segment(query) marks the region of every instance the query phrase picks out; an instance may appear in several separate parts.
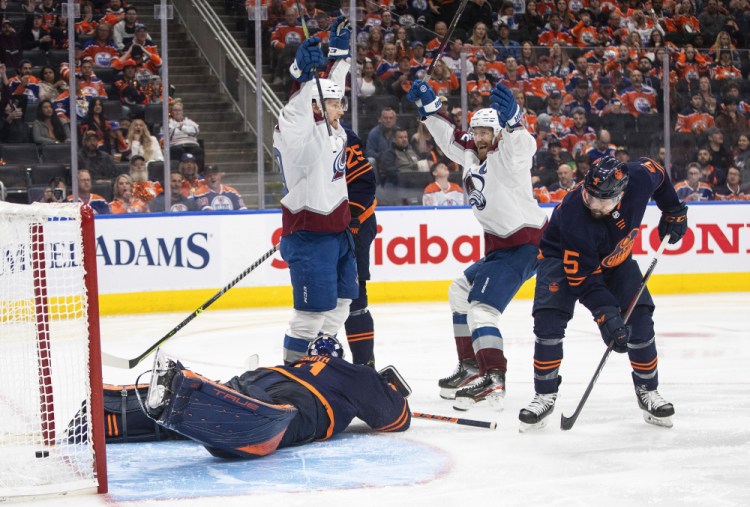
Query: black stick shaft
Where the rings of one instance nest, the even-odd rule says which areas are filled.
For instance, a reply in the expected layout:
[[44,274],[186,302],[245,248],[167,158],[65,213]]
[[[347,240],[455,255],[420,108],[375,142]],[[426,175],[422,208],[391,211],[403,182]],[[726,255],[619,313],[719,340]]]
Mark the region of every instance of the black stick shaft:
[[[572,428],[581,412],[614,346],[614,340],[608,346],[598,365],[596,370],[572,416],[568,417],[561,415],[561,429],[568,430]],[[639,299],[646,287],[648,281],[655,268],[658,261],[669,240],[670,236],[668,233],[662,241],[647,271],[644,275],[641,283],[636,293],[629,304],[624,317],[624,322],[627,323]]]
[[246,276],[262,264],[278,250],[280,244],[277,244],[260,258],[247,268],[228,284],[210,298],[178,324],[141,354],[134,358],[127,360],[127,365],[118,364],[123,361],[116,357],[103,354],[104,363],[113,366],[125,366],[129,369],[133,368],[160,346],[172,337],[187,324],[208,308],[224,294],[237,284]]
[[426,71],[423,81],[426,82],[431,78],[431,75],[437,62],[440,58],[447,44],[450,39],[465,8],[468,3],[468,0],[462,0],[453,18],[446,34],[439,47],[435,56]]
[[484,421],[460,418],[456,418],[431,414],[416,412],[412,412],[412,416],[414,417],[449,423],[483,428],[494,430],[498,424],[494,421]]

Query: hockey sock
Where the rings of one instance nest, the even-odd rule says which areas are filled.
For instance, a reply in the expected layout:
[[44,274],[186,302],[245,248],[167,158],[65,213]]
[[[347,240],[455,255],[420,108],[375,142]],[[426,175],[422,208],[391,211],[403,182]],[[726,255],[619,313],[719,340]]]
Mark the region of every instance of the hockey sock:
[[559,370],[563,357],[563,336],[569,317],[563,312],[545,309],[537,311],[534,315],[535,320],[534,331],[536,336],[534,358],[534,377],[535,391],[540,394],[550,394],[558,391],[559,379]]
[[459,361],[467,359],[475,359],[474,348],[473,350],[471,334],[467,320],[467,314],[463,313],[453,313],[453,325],[455,342]]
[[504,355],[503,348],[503,339],[499,329],[497,327],[487,326],[478,328],[473,331],[471,336],[473,349],[482,375],[491,369],[499,370],[505,372],[507,369],[507,361]]
[[348,318],[345,323],[345,328],[350,349],[352,353],[352,362],[355,364],[367,364],[371,361],[374,361],[374,321],[368,309],[364,308],[350,313]]
[[647,390],[655,390],[658,386],[658,371],[657,367],[658,361],[653,324],[650,308],[643,306],[637,306],[633,312],[629,322],[632,326],[632,336],[628,344],[628,356],[633,370],[632,375],[634,385],[643,387]]

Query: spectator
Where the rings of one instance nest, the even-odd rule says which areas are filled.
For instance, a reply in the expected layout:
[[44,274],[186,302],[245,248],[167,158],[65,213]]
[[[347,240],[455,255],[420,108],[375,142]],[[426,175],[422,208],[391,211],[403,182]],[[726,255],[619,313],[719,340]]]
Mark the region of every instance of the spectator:
[[[171,202],[169,212],[180,212],[195,211],[195,204],[194,199],[183,196],[181,193],[184,179],[181,173],[175,171],[170,174]],[[161,193],[154,198],[150,207],[153,212],[165,211],[165,193]]]
[[33,50],[48,51],[51,49],[52,39],[50,32],[44,25],[44,14],[39,11],[34,11],[33,3],[29,3],[28,6],[32,9],[33,13],[27,13],[25,25],[21,32],[21,38],[24,51]]
[[133,195],[133,180],[129,174],[121,174],[115,178],[113,186],[113,193],[114,197],[113,201],[109,203],[110,211],[113,214],[150,213],[148,205],[144,202]]
[[462,188],[458,185],[449,181],[450,170],[445,163],[439,162],[434,164],[431,170],[434,181],[426,186],[423,193],[422,205],[427,206],[461,206],[465,204],[465,197]]
[[571,60],[566,49],[561,46],[559,42],[554,42],[549,49],[549,56],[551,64],[551,71],[552,75],[560,77],[564,79],[575,69],[575,66]]
[[742,79],[742,73],[739,68],[736,67],[732,59],[732,52],[728,50],[719,50],[719,60],[711,68],[711,79],[719,81],[730,79]]
[[384,152],[378,162],[378,179],[382,187],[390,182],[397,186],[399,179],[399,173],[403,171],[417,171],[419,168],[417,155],[409,143],[409,135],[406,129],[397,127],[394,134],[393,143],[390,149]]
[[543,31],[538,35],[538,44],[541,46],[551,46],[555,41],[568,46],[572,45],[574,41],[573,38],[567,30],[563,27],[561,15],[556,10],[548,14],[548,22]]
[[20,60],[17,70],[17,75],[11,78],[8,83],[12,94],[25,96],[28,103],[36,103],[39,99],[39,79],[32,75],[32,63],[28,60]]
[[36,201],[42,203],[59,203],[64,202],[66,195],[66,185],[64,180],[59,177],[53,177],[50,181],[48,185],[45,189],[42,196]]
[[423,42],[417,40],[411,43],[411,53],[410,66],[413,79],[423,79],[426,70],[432,62],[432,60],[425,55],[425,47]]
[[563,147],[571,156],[575,158],[581,153],[585,153],[588,148],[597,138],[595,130],[587,125],[586,112],[583,108],[578,108],[573,111],[572,121],[574,125],[562,132],[561,141]]
[[521,69],[521,73],[526,76],[531,76],[538,73],[537,57],[535,49],[533,45],[530,41],[523,41],[521,49],[521,54],[520,59],[518,59],[519,68]]
[[4,110],[4,114],[0,123],[0,142],[7,143],[27,143],[31,141],[27,124],[23,121],[27,99],[23,96],[12,96],[7,101],[3,100],[5,104]]
[[606,76],[603,76],[598,79],[598,86],[597,91],[592,94],[590,99],[592,107],[592,112],[602,115],[611,108],[615,100],[619,101],[621,100],[618,94],[617,94],[610,78]]
[[12,68],[18,68],[23,56],[23,44],[19,35],[15,30],[11,22],[7,18],[3,18],[0,28],[0,63]]
[[41,73],[42,79],[38,82],[39,90],[39,96],[40,100],[47,100],[53,103],[63,91],[67,90],[68,86],[64,80],[59,78],[54,68],[50,66],[43,66]]
[[557,179],[556,171],[559,166],[573,161],[569,153],[562,150],[562,146],[560,141],[556,136],[552,135],[548,138],[547,151],[538,154],[538,158],[542,162],[537,165],[536,169],[532,169],[531,173],[532,177],[532,183],[534,187],[542,186],[547,187],[551,186]]
[[641,73],[643,77],[643,82],[644,86],[652,89],[658,93],[661,89],[661,83],[654,68],[651,57],[643,53],[638,59],[638,69]]
[[519,40],[532,40],[545,27],[545,21],[538,7],[539,4],[534,0],[530,0],[526,3],[525,10],[526,11],[519,14],[516,14],[517,22],[520,32]]
[[125,11],[123,8],[123,0],[110,0],[106,2],[107,6],[104,13],[104,16],[101,18],[100,23],[105,23],[112,27],[113,27],[122,20],[124,19],[125,15]]
[[143,86],[143,84],[149,81],[155,81],[161,69],[162,63],[157,46],[149,38],[145,25],[138,23],[135,27],[134,37],[130,46],[121,57],[112,62],[113,67],[119,69],[124,67],[125,63],[131,60],[135,62],[137,69],[136,73]]
[[723,29],[728,19],[728,17],[720,11],[718,0],[707,0],[705,10],[697,17],[700,24],[700,31],[707,40],[715,40],[719,32]]
[[383,47],[382,57],[376,66],[375,77],[384,84],[398,71],[398,62],[397,49],[395,45],[391,43],[386,43]]
[[435,59],[437,55],[437,50],[446,36],[448,29],[446,22],[442,21],[437,21],[434,26],[435,37],[427,42],[426,49],[431,58]]
[[512,90],[514,98],[515,98],[518,106],[523,114],[521,121],[521,123],[531,134],[536,136],[538,133],[537,125],[538,119],[536,113],[526,107],[525,102],[526,97],[522,90]]
[[80,8],[81,15],[80,20],[75,23],[75,31],[77,36],[84,35],[94,35],[99,22],[94,18],[94,8],[90,1],[87,0],[82,2]]
[[497,81],[492,74],[488,73],[486,60],[482,57],[476,59],[475,71],[467,76],[467,88],[469,92],[477,91],[484,97],[489,97],[490,92],[494,87]]
[[711,153],[707,147],[703,147],[698,150],[696,157],[697,157],[697,162],[701,172],[701,181],[708,183],[713,189],[713,187],[724,183],[725,179],[725,173],[714,165],[712,164]]
[[750,183],[750,134],[745,132],[739,135],[733,153],[733,165],[739,169],[741,173],[741,180],[744,182]]
[[190,152],[202,159],[202,150],[198,141],[198,135],[200,131],[199,126],[196,122],[185,116],[184,111],[184,106],[181,100],[177,100],[172,104],[171,111],[171,117],[169,121],[170,141],[170,147],[177,148],[175,158],[180,158],[183,152]]
[[390,78],[385,81],[384,86],[388,93],[396,97],[400,100],[404,97],[411,87],[413,77],[411,73],[410,61],[408,57],[404,56],[399,59],[397,70],[391,74]]
[[583,181],[587,173],[589,172],[591,163],[587,155],[581,154],[575,158],[575,171],[574,176],[577,181]]
[[596,26],[592,24],[592,13],[585,9],[581,9],[578,14],[580,19],[576,25],[569,31],[574,39],[574,44],[580,48],[591,46],[598,41],[598,32]]
[[393,42],[396,47],[397,55],[398,60],[405,57],[410,60],[411,52],[411,44],[406,28],[401,26],[396,29],[395,36]]
[[207,189],[206,185],[202,177],[198,173],[198,164],[195,156],[189,153],[182,154],[178,168],[183,177],[182,187],[180,193],[187,198],[194,198],[196,195],[205,193]]
[[[48,28],[52,39],[51,44],[51,49],[67,49],[69,44],[68,28],[67,23],[67,18],[63,15],[59,15],[55,14],[55,8],[53,4],[52,9],[52,16],[54,16],[54,22],[49,24]],[[56,0],[46,0],[53,3]]]
[[747,118],[738,112],[739,102],[737,98],[733,97],[725,97],[723,103],[724,107],[720,114],[716,117],[715,126],[721,130],[728,145],[735,146],[739,137],[747,128]]
[[84,43],[82,50],[82,58],[90,57],[96,67],[111,67],[114,60],[119,58],[120,54],[111,38],[111,26],[105,22],[100,22],[97,27],[95,33],[94,38]]
[[124,19],[118,22],[113,29],[113,39],[115,46],[120,52],[125,51],[129,48],[135,35],[136,25],[138,21],[138,15],[136,7],[130,5],[125,11]]
[[505,86],[513,91],[514,93],[520,91],[525,94],[528,84],[527,78],[526,74],[521,72],[516,59],[512,57],[508,57],[505,61],[504,68],[505,66],[505,72],[500,76],[499,81]]
[[713,200],[713,191],[711,187],[708,183],[701,181],[701,169],[698,163],[693,162],[688,165],[687,170],[687,178],[684,180],[675,184],[674,187],[681,202],[701,201]]
[[370,58],[367,58],[363,64],[361,73],[357,77],[357,92],[360,99],[366,100],[371,97],[382,95],[384,92],[383,86],[381,82],[375,78],[375,69],[374,64]]
[[78,156],[79,165],[88,169],[92,178],[98,183],[103,182],[108,182],[117,175],[117,171],[115,167],[113,157],[109,154],[98,149],[99,143],[97,132],[92,131],[88,131],[83,134],[82,146]]
[[538,72],[534,73],[529,73],[527,95],[533,95],[542,99],[555,92],[561,94],[565,89],[565,84],[562,78],[552,74],[552,63],[550,57],[545,55],[539,58],[539,63]]
[[80,125],[80,132],[84,133],[90,131],[97,133],[98,143],[98,149],[109,154],[113,154],[113,141],[118,147],[117,153],[127,149],[127,144],[120,130],[117,122],[107,120],[104,113],[104,106],[101,98],[95,98],[90,104],[86,116],[82,121]]
[[702,76],[708,75],[709,71],[708,62],[704,56],[700,54],[696,48],[691,44],[687,44],[678,57],[675,66],[679,78],[687,82],[697,80]]
[[564,97],[563,103],[566,114],[572,114],[572,112],[578,109],[583,110],[584,115],[592,113],[592,108],[589,93],[589,85],[588,80],[584,77],[579,77],[572,80],[573,86],[572,92]]
[[58,117],[54,110],[52,103],[48,100],[44,100],[39,103],[37,110],[37,117],[32,126],[32,139],[37,145],[70,143],[70,135],[69,124],[63,124]]
[[288,69],[294,59],[295,52],[300,43],[305,39],[303,30],[299,22],[296,9],[292,7],[287,7],[284,11],[284,19],[276,25],[271,34],[270,42],[271,52],[271,65],[274,76],[273,85],[281,85],[288,74]]
[[118,90],[121,103],[133,110],[143,110],[142,106],[149,103],[148,97],[144,88],[136,77],[137,65],[133,59],[128,59],[122,63],[123,69],[121,73],[115,79],[114,87]]
[[127,141],[131,151],[131,156],[142,155],[148,164],[153,161],[163,161],[163,155],[158,141],[155,137],[151,135],[145,122],[141,119],[136,119],[131,122],[127,137]]
[[643,85],[643,74],[638,70],[632,70],[630,73],[631,86],[622,91],[621,97],[622,103],[627,113],[636,117],[642,113],[657,113],[656,102],[657,97],[654,90]]
[[741,183],[742,183],[740,170],[734,166],[729,166],[727,173],[726,184],[717,186],[714,190],[714,195],[717,200],[750,200],[750,195],[748,195],[743,191]]
[[110,214],[109,206],[104,197],[91,192],[92,188],[92,180],[89,170],[81,168],[77,170],[78,186],[78,200],[74,201],[73,195],[68,195],[65,202],[78,202],[89,205],[93,210],[95,214]]
[[619,146],[615,151],[615,157],[618,161],[623,163],[627,163],[630,161],[630,157],[628,149],[624,146]]
[[[707,138],[706,141],[706,147],[710,154],[711,158],[711,162],[715,167],[719,169],[724,173],[731,163],[732,159],[731,153],[724,145],[724,136],[722,131],[718,127],[714,127],[706,131]],[[724,183],[723,178],[719,181],[720,185]]]
[[509,57],[512,57],[516,59],[520,58],[521,52],[521,45],[518,41],[510,39],[510,28],[508,24],[504,22],[500,22],[498,25],[498,38],[494,41],[494,46],[498,52],[498,59],[504,61]]
[[705,113],[703,95],[697,90],[692,93],[689,107],[682,111],[677,117],[675,124],[675,131],[683,133],[689,133],[697,135],[714,126],[714,118],[706,112]]
[[546,98],[546,110],[544,111],[550,118],[550,128],[551,132],[559,137],[562,135],[565,130],[573,126],[572,120],[566,116],[562,107],[563,99],[562,92],[558,89],[553,89]]
[[101,98],[105,101],[108,97],[103,82],[93,73],[93,62],[90,57],[84,57],[80,67],[81,70],[80,85],[81,94],[86,97],[93,98]]
[[379,124],[370,130],[367,138],[365,154],[372,166],[376,166],[376,162],[380,159],[384,152],[390,149],[395,131],[397,127],[397,115],[395,110],[389,107],[382,109],[379,119]]
[[699,78],[698,88],[704,100],[704,108],[708,113],[712,115],[716,114],[718,104],[718,100],[714,95],[712,91],[710,79],[706,76],[703,76]]
[[445,97],[454,93],[459,87],[459,82],[457,77],[450,69],[443,59],[439,59],[436,63],[428,83],[438,96]]
[[591,164],[600,158],[606,156],[615,156],[616,145],[611,144],[611,136],[608,130],[601,129],[593,146],[586,151],[586,155],[587,155]]
[[201,211],[242,210],[247,209],[245,204],[239,192],[233,187],[222,184],[222,174],[218,167],[214,165],[208,165],[204,170],[204,178],[206,189],[205,193],[196,194],[194,198],[196,208]]
[[[448,44],[448,50],[440,61],[444,61],[446,65],[454,76],[460,81],[462,75],[471,75],[474,71],[474,67],[470,60],[466,59],[464,69],[461,68],[461,61],[460,56],[463,51],[464,53],[464,46],[462,40],[459,38],[454,38],[452,42]],[[464,70],[466,73],[462,74]]]
[[134,197],[142,201],[150,206],[155,197],[163,192],[162,185],[158,182],[149,181],[149,176],[146,161],[143,156],[137,155],[130,158],[129,165],[129,174],[132,180],[132,193]]

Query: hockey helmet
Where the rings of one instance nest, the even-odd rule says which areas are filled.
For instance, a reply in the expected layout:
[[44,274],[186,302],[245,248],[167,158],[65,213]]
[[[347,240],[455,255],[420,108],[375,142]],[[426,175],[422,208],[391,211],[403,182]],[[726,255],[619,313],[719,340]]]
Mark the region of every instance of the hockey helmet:
[[595,161],[595,162],[586,175],[584,181],[584,189],[589,195],[598,199],[613,199],[618,197],[625,189],[628,183],[628,172],[627,165],[610,156],[604,156]]
[[340,358],[344,358],[344,350],[341,344],[334,336],[328,335],[320,335],[311,342],[308,347],[307,354],[309,356],[323,356]]
[[[345,112],[348,108],[348,103],[344,93],[340,86],[330,79],[321,78],[319,79],[320,87],[320,91],[322,91],[323,100],[330,99],[340,99],[342,107]],[[317,91],[313,93],[313,99],[316,103],[320,96]]]
[[482,127],[493,129],[493,137],[498,135],[501,130],[501,128],[498,117],[497,111],[491,108],[484,108],[475,112],[472,117],[470,123],[471,129]]

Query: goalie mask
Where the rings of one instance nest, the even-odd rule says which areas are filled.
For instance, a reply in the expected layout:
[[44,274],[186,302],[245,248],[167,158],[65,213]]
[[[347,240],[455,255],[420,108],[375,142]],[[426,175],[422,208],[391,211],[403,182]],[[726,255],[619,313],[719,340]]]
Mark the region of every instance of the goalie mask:
[[321,335],[316,338],[309,344],[307,354],[309,356],[323,356],[341,358],[343,359],[344,355],[344,350],[339,341],[334,337],[330,335]]
[[475,112],[472,117],[470,122],[470,126],[472,130],[478,127],[492,128],[493,132],[493,139],[500,133],[501,129],[497,113],[498,112],[491,108],[484,108]]
[[[322,78],[319,81],[320,85],[320,89],[322,92],[323,100],[332,99],[336,99],[340,100],[343,111],[348,111],[348,102],[341,87],[331,80]],[[320,95],[317,91],[313,95],[313,102],[317,103],[319,99]]]

